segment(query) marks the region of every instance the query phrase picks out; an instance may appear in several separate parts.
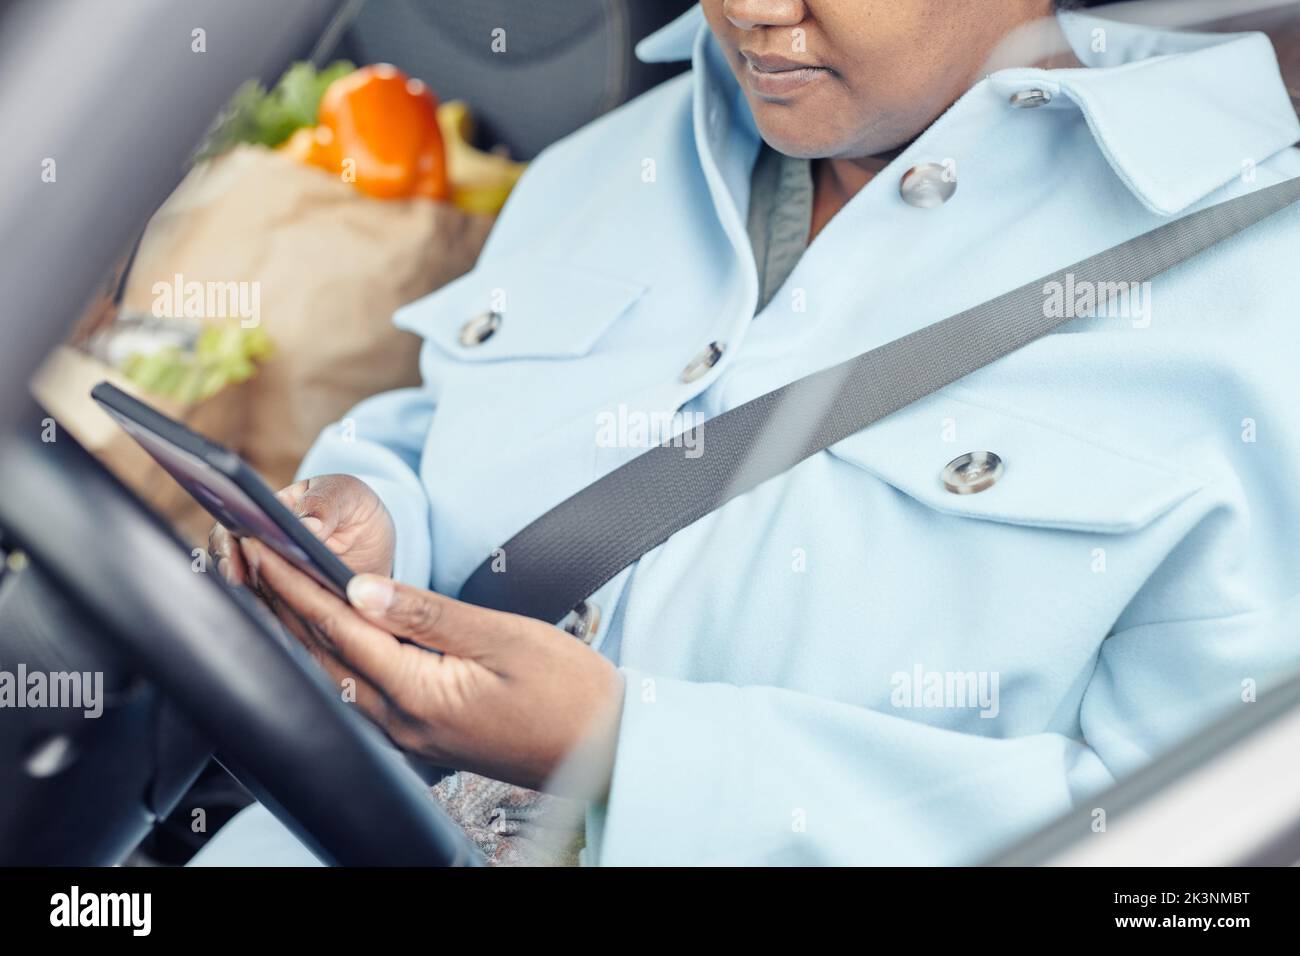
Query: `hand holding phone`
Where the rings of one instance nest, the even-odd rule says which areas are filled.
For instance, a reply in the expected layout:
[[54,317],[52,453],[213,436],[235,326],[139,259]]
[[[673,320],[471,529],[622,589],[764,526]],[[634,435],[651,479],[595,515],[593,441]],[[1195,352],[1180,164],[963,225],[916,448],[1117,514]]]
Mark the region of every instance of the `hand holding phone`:
[[101,381],[90,394],[189,494],[224,526],[218,542],[226,560],[225,572],[234,580],[242,578],[243,562],[235,565],[237,549],[229,538],[254,537],[338,596],[345,596],[348,582],[358,570],[391,574],[395,536],[391,518],[375,493],[359,479],[340,475],[323,476],[287,488],[277,497],[242,458],[109,383]]
[[[370,487],[358,478],[346,475],[325,475],[296,482],[276,492],[276,498],[354,572],[391,575],[395,546],[395,532],[392,520],[382,502]],[[245,584],[246,568],[236,537],[224,525],[216,524],[209,537],[209,550],[226,580],[233,584]]]

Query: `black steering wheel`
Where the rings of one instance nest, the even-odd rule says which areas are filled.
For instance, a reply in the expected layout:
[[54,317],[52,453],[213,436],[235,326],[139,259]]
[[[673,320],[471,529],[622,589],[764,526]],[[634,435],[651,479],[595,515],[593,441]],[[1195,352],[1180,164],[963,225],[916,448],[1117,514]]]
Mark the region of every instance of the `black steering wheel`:
[[[218,754],[220,761],[324,862],[337,865],[474,865],[482,859],[463,832],[439,808],[421,777],[378,731],[346,703],[302,651],[277,633],[269,616],[247,593],[229,588],[214,570],[196,571],[189,550],[65,432],[47,444],[33,429],[0,435],[0,529],[95,626],[99,636],[179,709]],[[43,416],[34,413],[26,421],[39,424]]]
[[[0,152],[0,174],[14,186],[0,210],[0,232],[6,240],[0,275],[7,302],[0,327],[0,613],[0,667],[33,661],[48,670],[113,674],[113,719],[89,721],[63,707],[6,711],[0,734],[0,861],[115,863],[197,772],[209,749],[326,863],[438,865],[476,862],[480,858],[461,830],[442,814],[419,775],[270,624],[261,606],[211,573],[194,572],[190,552],[61,428],[56,442],[41,442],[41,416],[27,397],[30,376],[189,165],[193,150],[237,86],[252,76],[269,82],[316,46],[328,49],[355,9],[339,0],[277,0],[275,4],[231,3],[226,0],[137,0],[127,18],[111,3],[0,2],[0,128],[23,130],[45,157],[59,157],[58,188],[30,174],[30,150]],[[87,818],[131,815],[109,838]],[[58,85],[46,84],[40,64],[65,63]],[[197,57],[192,44],[202,36],[221,37]],[[164,771],[179,750],[184,769]]]

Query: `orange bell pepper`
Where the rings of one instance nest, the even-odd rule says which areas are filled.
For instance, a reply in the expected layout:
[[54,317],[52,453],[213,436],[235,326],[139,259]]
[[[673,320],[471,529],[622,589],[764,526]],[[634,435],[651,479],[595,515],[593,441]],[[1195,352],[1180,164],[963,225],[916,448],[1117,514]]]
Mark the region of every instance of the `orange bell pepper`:
[[390,64],[378,64],[361,68],[332,82],[320,102],[317,128],[289,149],[302,160],[342,173],[348,161],[355,176],[355,186],[364,193],[379,198],[403,198],[418,196],[445,201],[450,195],[444,145],[437,121],[437,100],[424,82],[411,78]]

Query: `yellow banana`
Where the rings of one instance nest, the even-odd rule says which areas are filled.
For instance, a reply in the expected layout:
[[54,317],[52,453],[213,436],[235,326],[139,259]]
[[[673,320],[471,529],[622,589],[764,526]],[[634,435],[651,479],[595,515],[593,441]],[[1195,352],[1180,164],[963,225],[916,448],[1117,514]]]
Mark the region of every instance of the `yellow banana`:
[[526,164],[515,162],[504,156],[472,147],[473,121],[468,106],[464,101],[455,100],[439,105],[437,117],[445,146],[449,178],[452,186],[452,200],[458,207],[474,213],[495,214],[503,205],[511,190],[526,168]]

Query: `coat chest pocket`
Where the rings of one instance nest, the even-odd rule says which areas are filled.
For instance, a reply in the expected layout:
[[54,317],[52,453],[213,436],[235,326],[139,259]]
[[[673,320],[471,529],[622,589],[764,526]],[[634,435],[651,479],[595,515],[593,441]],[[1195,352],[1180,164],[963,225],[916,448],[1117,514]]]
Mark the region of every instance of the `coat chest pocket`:
[[396,311],[394,324],[423,337],[445,358],[457,362],[476,363],[579,358],[589,354],[611,325],[644,294],[645,285],[576,266],[523,257],[511,257],[498,262],[482,263],[471,272],[435,292]]
[[[1117,534],[1143,528],[1205,485],[1202,479],[1100,441],[1066,425],[956,397],[951,388],[928,398],[828,448],[831,454],[870,473],[929,508],[948,515],[1026,526]],[[944,467],[964,453],[993,452],[1002,462],[1001,474],[983,490],[966,494],[953,493],[944,482]]]

